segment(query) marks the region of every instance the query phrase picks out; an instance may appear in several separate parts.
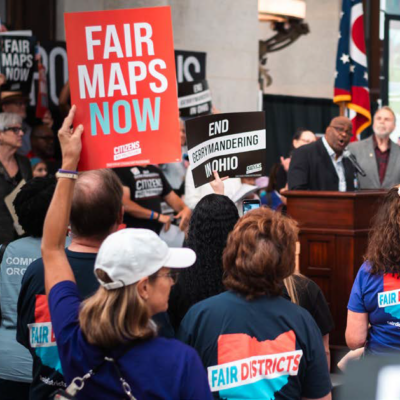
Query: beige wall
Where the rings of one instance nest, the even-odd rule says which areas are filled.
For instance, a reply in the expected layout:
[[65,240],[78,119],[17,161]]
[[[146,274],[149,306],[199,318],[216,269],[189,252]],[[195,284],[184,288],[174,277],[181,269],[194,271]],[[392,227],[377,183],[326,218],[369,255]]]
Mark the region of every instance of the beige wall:
[[[307,9],[306,21],[309,25],[310,31],[308,35],[302,36],[294,43],[280,51],[268,55],[267,67],[273,80],[272,85],[267,88],[266,93],[273,94],[312,97],[333,98],[333,92],[334,76],[339,27],[339,19],[341,8],[341,0],[306,0]],[[274,34],[268,23],[259,22],[259,38],[265,40]]]
[[228,112],[257,110],[258,90],[258,49],[257,0],[126,0],[57,0],[57,37],[60,41],[65,39],[64,32],[63,13],[81,11],[158,6],[163,5],[171,5],[173,24],[175,48],[181,50],[203,51],[207,53],[207,76],[212,92],[214,104],[222,111]]

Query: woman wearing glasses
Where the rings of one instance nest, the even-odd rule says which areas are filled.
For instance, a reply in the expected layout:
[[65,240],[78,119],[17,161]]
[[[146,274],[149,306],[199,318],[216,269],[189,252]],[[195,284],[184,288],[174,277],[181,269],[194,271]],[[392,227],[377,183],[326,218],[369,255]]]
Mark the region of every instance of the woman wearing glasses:
[[[115,399],[119,398],[138,399],[212,399],[206,373],[198,356],[194,350],[178,341],[157,337],[155,325],[150,318],[154,315],[167,310],[169,294],[176,277],[175,269],[191,266],[196,260],[195,253],[189,249],[171,249],[152,231],[145,229],[127,229],[116,232],[107,237],[101,246],[95,262],[95,274],[101,286],[95,294],[81,303],[74,276],[64,251],[65,231],[68,224],[76,172],[65,174],[59,173],[57,187],[45,221],[42,250],[45,273],[45,284],[54,332],[64,376],[69,385],[72,381],[83,390],[76,394],[71,385],[66,392],[85,399]],[[76,171],[81,149],[82,125],[73,132],[69,128],[72,124],[75,111],[74,105],[59,132],[63,158],[62,169],[70,171]]]
[[0,113],[0,245],[16,239],[17,234],[15,230],[12,217],[4,201],[6,196],[10,194],[18,185],[23,180],[27,181],[33,177],[29,160],[25,157],[16,154],[17,150],[22,146],[22,138],[24,134],[22,127],[22,119],[19,115],[11,113]]

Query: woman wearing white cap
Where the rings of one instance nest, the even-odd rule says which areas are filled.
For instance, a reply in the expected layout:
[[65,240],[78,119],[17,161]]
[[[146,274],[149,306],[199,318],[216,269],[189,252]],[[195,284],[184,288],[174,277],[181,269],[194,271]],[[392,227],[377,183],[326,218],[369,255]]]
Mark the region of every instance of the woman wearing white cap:
[[195,262],[195,253],[189,249],[171,249],[153,232],[141,229],[127,229],[110,235],[102,244],[95,263],[95,273],[101,285],[94,295],[81,304],[74,277],[64,252],[65,231],[68,223],[74,184],[74,176],[80,156],[83,127],[79,125],[73,133],[71,127],[75,111],[73,106],[59,133],[63,157],[63,172],[59,176],[57,187],[45,221],[42,252],[45,269],[45,282],[51,316],[64,376],[69,386],[66,391],[78,398],[109,399],[123,398],[134,399],[168,398],[211,399],[206,373],[196,352],[178,341],[156,337],[156,328],[150,317],[167,309],[169,295],[176,273],[169,268],[186,268]]

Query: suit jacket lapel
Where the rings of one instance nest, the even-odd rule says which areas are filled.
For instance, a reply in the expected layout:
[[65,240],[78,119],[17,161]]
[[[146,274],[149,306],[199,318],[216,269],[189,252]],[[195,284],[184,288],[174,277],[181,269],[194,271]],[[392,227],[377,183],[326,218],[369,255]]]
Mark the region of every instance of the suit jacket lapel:
[[385,182],[390,181],[391,181],[392,177],[391,175],[396,171],[396,168],[400,168],[398,164],[399,157],[398,157],[400,153],[396,147],[396,144],[394,143],[390,140],[390,153],[387,167],[382,187],[386,187],[391,186]]
[[339,182],[339,178],[336,171],[331,158],[327,151],[327,150],[324,145],[321,137],[318,141],[319,153],[319,155],[323,161],[322,161],[321,165],[326,165],[327,169],[326,172],[336,177],[338,184]]
[[356,188],[354,188],[355,170],[351,162],[351,161],[346,158],[343,158],[343,163],[345,172],[346,186],[346,191],[352,191]]
[[364,171],[371,180],[374,187],[380,187],[381,185],[379,177],[378,168],[374,146],[373,137],[365,139],[364,155],[366,160],[369,160],[365,165]]

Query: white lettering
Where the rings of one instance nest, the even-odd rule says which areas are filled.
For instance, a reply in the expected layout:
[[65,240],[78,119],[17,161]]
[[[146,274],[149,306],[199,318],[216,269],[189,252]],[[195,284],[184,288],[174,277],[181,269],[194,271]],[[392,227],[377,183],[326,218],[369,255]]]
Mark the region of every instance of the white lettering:
[[85,28],[86,39],[87,49],[87,54],[88,60],[92,60],[94,59],[94,55],[93,48],[95,45],[100,45],[100,40],[96,39],[95,41],[92,36],[93,32],[98,32],[102,30],[101,26],[89,26]]

